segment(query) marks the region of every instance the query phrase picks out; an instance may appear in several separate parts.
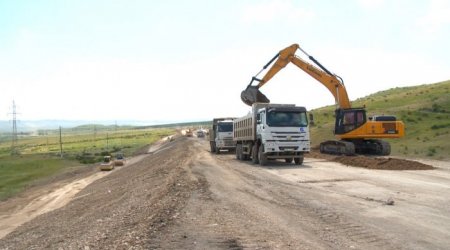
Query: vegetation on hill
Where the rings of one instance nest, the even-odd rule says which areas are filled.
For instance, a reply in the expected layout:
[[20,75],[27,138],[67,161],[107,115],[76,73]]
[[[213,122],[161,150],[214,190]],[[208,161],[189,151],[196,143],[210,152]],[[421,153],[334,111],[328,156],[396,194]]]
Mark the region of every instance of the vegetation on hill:
[[[410,87],[395,88],[379,92],[356,100],[352,102],[353,107],[360,107],[365,106],[367,111],[368,116],[377,115],[394,115],[405,123],[405,137],[400,139],[394,139],[388,140],[392,146],[392,155],[420,158],[450,159],[450,81],[445,81],[437,83]],[[334,106],[327,106],[327,107],[316,109],[311,111],[314,115],[314,119],[316,124],[311,130],[312,134],[313,146],[317,146],[322,141],[330,139],[334,139],[333,131],[334,127]]]

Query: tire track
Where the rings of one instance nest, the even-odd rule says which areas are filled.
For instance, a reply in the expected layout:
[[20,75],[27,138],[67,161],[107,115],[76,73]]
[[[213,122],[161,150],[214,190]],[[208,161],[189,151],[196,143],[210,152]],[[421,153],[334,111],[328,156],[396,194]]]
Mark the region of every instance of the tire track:
[[[270,198],[260,196],[254,190],[245,189],[241,190],[260,200],[276,206],[286,208],[288,212],[295,216],[308,215],[298,221],[308,225],[314,225],[311,229],[320,236],[322,240],[329,242],[329,246],[333,248],[336,245],[346,245],[353,248],[376,249],[401,249],[401,247],[395,244],[392,238],[386,237],[383,232],[379,232],[374,228],[369,225],[361,224],[352,217],[336,209],[332,205],[325,202],[318,202],[320,195],[314,193],[310,186],[307,186],[302,183],[294,183],[283,180],[276,180],[274,177],[262,172],[260,168],[250,164],[239,164],[239,167],[229,163],[229,159],[219,156],[216,160],[225,165],[240,175],[246,177],[242,179],[250,185],[264,190],[266,194],[271,194]],[[301,196],[305,192],[309,193],[307,198]],[[310,199],[311,195],[317,195],[317,199]]]

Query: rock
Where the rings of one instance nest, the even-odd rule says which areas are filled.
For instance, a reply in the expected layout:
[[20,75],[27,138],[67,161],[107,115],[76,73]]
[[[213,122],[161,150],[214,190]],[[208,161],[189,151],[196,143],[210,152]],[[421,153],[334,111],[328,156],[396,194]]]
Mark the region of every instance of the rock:
[[394,205],[395,202],[391,197],[387,199],[384,203],[386,205]]

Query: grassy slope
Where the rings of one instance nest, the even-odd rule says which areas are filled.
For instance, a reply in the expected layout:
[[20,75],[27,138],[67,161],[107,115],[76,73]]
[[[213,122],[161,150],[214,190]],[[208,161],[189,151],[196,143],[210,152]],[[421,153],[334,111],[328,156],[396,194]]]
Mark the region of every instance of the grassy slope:
[[7,198],[22,190],[26,185],[36,180],[53,175],[61,171],[65,168],[73,166],[76,164],[75,162],[43,155],[33,155],[29,156],[9,156],[1,158],[0,167],[0,200]]
[[[397,88],[379,92],[356,100],[352,103],[354,107],[359,107],[365,105],[369,116],[376,114],[395,115],[405,123],[406,131],[406,137],[399,139],[395,139],[389,140],[392,146],[392,154],[394,155],[424,158],[445,159],[450,159],[450,81],[411,87]],[[334,138],[332,132],[334,128],[334,105],[310,111],[315,115],[316,126],[311,128],[312,134],[313,146],[318,145],[321,141]]]

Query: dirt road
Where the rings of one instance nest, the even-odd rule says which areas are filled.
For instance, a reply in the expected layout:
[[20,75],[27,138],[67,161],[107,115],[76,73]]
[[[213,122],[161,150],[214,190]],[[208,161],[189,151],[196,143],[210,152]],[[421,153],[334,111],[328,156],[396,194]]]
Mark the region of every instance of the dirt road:
[[[446,162],[433,162],[434,170],[397,171],[379,170],[351,167],[326,160],[306,158],[303,167],[279,162],[265,168],[235,160],[232,154],[209,154],[207,142],[203,139],[179,137],[173,141],[168,141],[131,164],[89,184],[68,203],[60,208],[40,215],[19,227],[0,240],[0,249],[112,249],[337,249],[448,249],[450,245],[450,187],[450,164]],[[8,207],[0,204],[0,209]],[[0,211],[3,215],[9,211]]]

